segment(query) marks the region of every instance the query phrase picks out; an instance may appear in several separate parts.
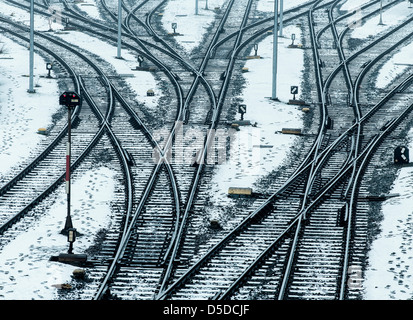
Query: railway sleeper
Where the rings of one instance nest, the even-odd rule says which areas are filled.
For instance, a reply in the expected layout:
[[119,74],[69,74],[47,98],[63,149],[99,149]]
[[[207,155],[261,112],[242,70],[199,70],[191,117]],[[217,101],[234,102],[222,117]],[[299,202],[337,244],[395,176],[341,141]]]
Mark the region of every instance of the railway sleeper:
[[[297,275],[302,274],[306,274],[308,271],[310,274],[316,270],[321,271],[320,273],[323,274],[335,273],[340,270],[341,270],[341,267],[337,264],[341,262],[341,258],[331,261],[327,261],[323,259],[305,259],[301,258],[297,260],[296,265],[299,268],[296,272]],[[326,269],[327,267],[327,270],[323,270]]]
[[336,239],[342,237],[344,233],[344,228],[338,227],[340,228],[334,227],[334,224],[330,225],[315,225],[309,224],[305,226],[305,236],[310,239],[311,238],[332,239],[332,238]]
[[326,294],[326,293],[335,295],[337,292],[337,279],[335,279],[334,282],[330,283],[326,282],[320,283],[319,281],[315,282],[306,281],[295,283],[291,283],[290,285],[289,292],[289,296],[293,293],[297,294],[302,293],[315,294],[313,290],[320,290],[320,294]]
[[311,279],[317,275],[317,276],[321,276],[322,275],[324,277],[329,274],[337,276],[340,271],[341,271],[342,267],[336,263],[334,264],[328,265],[329,270],[328,271],[328,272],[325,270],[326,266],[325,264],[314,265],[306,263],[306,261],[301,262],[297,262],[295,266],[296,267],[296,271],[294,273],[295,276],[300,275],[304,276],[306,275],[310,275],[310,279]]
[[307,286],[291,288],[289,290],[288,297],[289,299],[293,298],[302,299],[304,298],[309,300],[312,299],[316,300],[323,299],[336,299],[337,288],[331,288],[327,287],[325,288],[315,285],[311,286]]
[[329,244],[328,247],[322,247],[306,246],[304,245],[300,246],[300,255],[305,255],[303,256],[310,255],[314,257],[317,256],[334,255],[338,255],[342,254],[342,249],[343,251],[342,245],[338,246],[338,245],[334,246]]

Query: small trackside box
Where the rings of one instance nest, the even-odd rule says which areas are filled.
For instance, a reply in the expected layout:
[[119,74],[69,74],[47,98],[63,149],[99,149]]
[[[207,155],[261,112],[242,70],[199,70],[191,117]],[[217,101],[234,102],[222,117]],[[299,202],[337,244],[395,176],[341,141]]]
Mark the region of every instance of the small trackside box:
[[228,196],[233,197],[250,197],[252,194],[252,189],[250,188],[232,187],[231,186],[228,190]]

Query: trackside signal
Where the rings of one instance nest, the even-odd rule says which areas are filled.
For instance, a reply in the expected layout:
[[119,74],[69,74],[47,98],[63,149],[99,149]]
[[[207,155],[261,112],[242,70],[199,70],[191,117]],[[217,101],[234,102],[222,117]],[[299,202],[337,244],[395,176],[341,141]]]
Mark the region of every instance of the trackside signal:
[[394,151],[394,163],[397,164],[405,164],[409,163],[409,150],[407,147],[403,146],[398,146]]
[[59,103],[60,105],[64,105],[68,107],[73,107],[77,106],[81,104],[81,97],[75,92],[65,92],[60,96],[59,101]]

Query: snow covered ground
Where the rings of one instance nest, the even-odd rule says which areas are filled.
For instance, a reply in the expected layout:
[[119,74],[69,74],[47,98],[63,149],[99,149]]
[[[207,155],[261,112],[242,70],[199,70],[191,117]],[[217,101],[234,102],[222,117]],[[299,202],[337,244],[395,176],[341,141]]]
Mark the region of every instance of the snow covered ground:
[[384,66],[381,68],[380,73],[377,79],[376,86],[382,89],[392,85],[391,79],[398,75],[402,74],[404,72],[408,69],[408,65],[412,63],[411,59],[413,50],[413,42],[405,46],[398,51],[395,55],[385,62]]
[[[37,134],[37,130],[42,127],[46,128],[51,122],[51,117],[60,107],[56,102],[56,96],[58,96],[58,89],[56,80],[51,78],[44,78],[47,74],[46,66],[46,62],[38,56],[36,56],[34,69],[37,75],[34,80],[36,94],[31,94],[27,92],[29,81],[28,72],[27,48],[16,45],[9,39],[0,35],[0,47],[2,47],[4,52],[0,55],[0,87],[2,88],[0,98],[0,116],[1,120],[0,133],[0,178],[13,166],[21,162],[21,157],[28,157],[37,144],[47,137]],[[27,63],[21,63],[26,60]]]
[[[37,134],[37,129],[51,124],[52,115],[60,108],[58,101],[59,92],[56,79],[43,77],[48,73],[45,68],[46,62],[39,55],[35,55],[35,93],[28,94],[28,50],[5,37],[1,37],[0,43],[4,51],[0,56],[0,116],[2,120],[0,127],[0,150],[1,176],[27,158],[45,136]],[[68,248],[66,237],[60,234],[60,230],[63,228],[66,214],[66,195],[61,187],[59,195],[52,207],[38,216],[31,224],[27,231],[18,235],[15,240],[6,243],[6,239],[0,239],[0,259],[2,266],[0,273],[0,299],[55,299],[57,295],[57,288],[60,284],[69,282],[74,267],[47,260],[51,257],[66,252]],[[90,246],[97,231],[108,225],[110,216],[110,202],[113,198],[114,186],[113,172],[106,167],[96,167],[73,181],[73,216],[73,224],[83,236],[78,238],[75,244],[75,252],[82,252]],[[1,12],[7,12],[11,8],[0,2]],[[47,21],[36,19],[42,29]],[[18,224],[12,229],[20,229],[22,224]]]
[[[294,137],[274,133],[284,127],[302,127],[302,114],[300,110],[284,103],[291,98],[288,87],[302,84],[303,52],[298,49],[287,49],[289,34],[294,33],[300,38],[300,31],[295,25],[284,28],[285,39],[279,40],[278,96],[282,102],[275,102],[268,99],[271,93],[271,50],[272,37],[268,37],[259,43],[259,54],[263,59],[249,60],[246,65],[250,70],[245,75],[247,84],[241,96],[247,106],[245,118],[257,123],[257,127],[243,127],[239,133],[238,141],[250,141],[246,144],[237,143],[241,156],[255,161],[258,166],[244,165],[242,161],[232,164],[223,164],[216,172],[217,183],[212,192],[217,202],[226,198],[225,190],[231,185],[250,186],[255,181],[281,164],[289,148],[294,145]],[[56,285],[69,281],[74,267],[48,261],[50,256],[66,251],[68,247],[65,237],[59,234],[65,218],[65,195],[63,189],[54,205],[31,225],[30,229],[9,243],[0,243],[0,299],[57,299]],[[35,133],[39,127],[47,127],[58,107],[57,102],[58,93],[56,81],[39,78],[35,94],[27,94],[28,78],[23,76],[28,74],[28,51],[1,36],[0,45],[5,44],[6,52],[0,55],[0,115],[2,119],[0,127],[0,159],[2,174],[29,155],[30,151],[42,137]],[[383,205],[383,231],[370,253],[370,268],[367,273],[365,299],[403,299],[412,298],[411,279],[409,275],[412,257],[411,240],[412,215],[409,190],[406,186],[413,178],[413,169],[403,168],[393,190],[402,193],[401,197],[390,200]],[[74,225],[84,236],[75,241],[75,252],[81,252],[90,246],[94,234],[109,223],[110,215],[109,207],[115,184],[113,172],[106,167],[98,167],[73,180]],[[185,5],[179,6],[171,0],[163,17],[164,28],[170,31],[172,22],[178,22],[177,32],[184,34],[176,39],[190,52],[201,40],[203,33],[214,17],[213,8],[222,5],[223,0],[208,0],[209,10],[205,10],[205,1],[199,1],[199,16],[194,16],[194,0],[185,0]],[[117,48],[73,31],[78,39],[78,44],[100,56],[113,65],[120,74],[131,73],[130,69],[136,65],[136,56],[123,50],[123,60],[115,59]],[[127,79],[133,88],[142,88],[137,93],[137,100],[156,107],[157,100],[147,99],[144,93],[151,88],[156,90],[157,82],[147,73],[135,73],[135,77]],[[28,22],[28,14],[0,0],[0,13],[7,15],[13,15],[14,19]],[[398,67],[399,60],[391,60],[386,66],[383,74],[378,79],[378,86],[385,86],[386,76],[389,72],[404,72]],[[87,5],[80,4],[82,9],[95,18],[100,16],[92,0],[87,0]],[[45,61],[36,55],[36,77],[45,73]],[[272,12],[274,2],[261,0],[258,5],[259,10]],[[36,16],[36,29],[49,30],[50,22]],[[389,279],[400,269],[405,270],[403,279]],[[296,0],[285,3],[285,9],[298,5],[303,1]],[[255,150],[254,145],[274,146],[270,149],[262,148]],[[20,117],[11,117],[11,111],[20,113]],[[387,255],[377,248],[382,248],[385,242]],[[356,5],[355,0],[349,2],[350,9]],[[52,24],[53,29],[58,29],[59,25]],[[370,30],[377,26],[372,22]],[[247,153],[253,148],[254,154]],[[12,56],[13,60],[3,59]],[[404,54],[409,54],[410,48]]]
[[[412,275],[413,265],[413,192],[412,188],[413,182],[413,169],[411,166],[400,169],[398,176],[393,185],[389,193],[398,193],[400,196],[386,200],[382,206],[382,213],[384,218],[381,224],[381,232],[373,242],[369,255],[369,265],[366,271],[366,279],[364,284],[365,292],[364,299],[387,300],[393,299],[410,300],[413,298],[413,277]],[[410,143],[408,147],[413,151],[413,129],[409,133]]]
[[[272,92],[272,50],[273,36],[269,36],[259,43],[258,53],[262,58],[247,60],[246,66],[249,71],[244,74],[246,85],[240,97],[247,106],[247,112],[244,116],[245,120],[250,120],[257,127],[241,126],[232,142],[231,151],[235,151],[227,163],[218,165],[214,177],[215,183],[212,187],[212,203],[218,205],[235,203],[233,199],[227,197],[228,187],[253,187],[254,183],[281,165],[286,159],[286,155],[298,137],[291,135],[285,135],[277,133],[283,128],[303,128],[302,112],[299,107],[286,104],[292,97],[290,90],[291,84],[300,86],[302,82],[304,63],[304,57],[303,50],[286,48],[291,42],[289,34],[295,32],[297,41],[300,37],[300,29],[295,26],[289,26],[284,29],[285,38],[279,38],[279,45],[278,56],[279,64],[278,71],[281,76],[277,77],[277,96],[281,102],[274,101],[269,98]],[[211,219],[217,219],[215,207],[211,207],[207,209],[211,215]],[[251,52],[251,57],[255,52]]]
[[[407,1],[404,1],[384,11],[382,15],[382,20],[383,24],[379,26],[380,19],[379,15],[369,19],[367,22],[363,23],[360,22],[356,23],[351,36],[354,38],[358,38],[361,39],[370,37],[377,34],[385,31],[390,28],[395,26],[401,22],[401,21],[405,20],[407,16],[411,15],[412,9],[409,10],[409,5]],[[349,17],[349,24],[355,20]],[[359,15],[361,16],[363,12],[359,11]],[[386,5],[386,0],[382,2]],[[352,7],[357,9],[357,6]]]
[[[5,266],[0,274],[0,299],[55,299],[57,291],[55,285],[70,281],[72,267],[41,259],[67,251],[66,238],[58,233],[63,227],[65,208],[64,193],[53,207],[39,219],[30,231],[19,236],[11,242],[4,245],[0,252],[0,259],[6,261]],[[264,154],[256,160],[266,162],[254,167],[260,169],[253,175],[242,165],[223,165],[217,173],[226,172],[226,179],[219,183],[219,190],[225,190],[232,180],[240,177],[244,184],[249,185],[259,177],[267,173],[282,162],[284,154],[295,140],[290,136],[274,135],[275,130],[280,130],[282,126],[302,126],[299,110],[284,103],[271,102],[268,98],[271,88],[271,74],[266,71],[266,77],[260,77],[263,70],[270,70],[272,37],[268,37],[260,46],[260,54],[263,59],[249,61],[247,65],[251,71],[246,75],[248,83],[243,97],[248,106],[249,119],[259,125],[251,132],[250,128],[240,134],[251,134],[255,137],[246,141],[256,144],[269,144],[278,150],[278,157],[274,159]],[[110,194],[113,189],[113,178],[105,168],[97,168],[95,172],[89,172],[97,179],[96,184],[105,185],[107,192],[91,192],[86,179],[73,179],[73,185],[73,208],[84,208],[86,199],[79,196],[90,191],[89,198],[96,203],[95,208],[104,208],[94,220],[87,223],[93,224],[88,232],[82,231],[81,222],[88,216],[96,216],[95,210],[75,210],[73,214],[73,222],[84,235],[93,234],[107,222]],[[130,69],[136,66],[136,57],[123,49],[121,60],[115,58],[116,47],[75,31],[69,34],[58,34],[64,40],[76,35],[77,44],[100,56],[113,65],[119,74],[131,73]],[[178,22],[186,34],[179,38],[186,50],[192,50],[200,41],[208,23],[212,22],[214,15],[213,11],[200,6],[199,16],[194,28],[187,28],[194,16],[193,6],[188,5],[184,15],[182,11],[176,12],[174,16],[169,13],[162,18],[166,29],[178,14]],[[133,77],[125,78],[136,91],[138,100],[155,107],[158,101],[146,98],[146,90],[156,87],[156,82],[149,73],[139,72]],[[303,56],[301,50],[294,50],[294,59],[301,62],[295,64],[296,71],[288,73],[280,68],[280,75],[284,72],[290,76],[279,81],[280,91],[279,98],[284,101],[288,100],[289,85],[300,83]],[[27,72],[27,65],[21,70],[16,70],[14,65],[5,63],[0,65],[0,70],[16,81],[22,73]],[[27,21],[27,13],[0,2],[0,8],[5,14],[13,15],[15,19]],[[30,153],[21,153],[13,137],[6,137],[10,145],[8,153],[16,157],[25,158]],[[57,108],[56,98],[59,94],[56,88],[44,85],[41,87],[49,93],[49,105]],[[75,244],[75,252],[81,252],[90,245],[91,237],[83,235]],[[25,49],[5,39],[8,51],[15,53],[21,51],[23,55],[18,61],[28,59],[24,55]],[[280,41],[280,61],[288,59],[286,46],[290,43]],[[38,17],[35,24],[42,30],[49,30],[49,22]],[[35,129],[25,136],[30,145],[34,145],[34,138],[40,139]],[[88,5],[81,8],[94,17],[98,17],[97,12],[93,6]],[[24,126],[28,121],[19,117],[10,123],[15,127]],[[37,55],[35,60],[39,66],[35,70],[36,75],[45,62]],[[260,98],[258,104],[253,97],[247,98],[252,92],[259,92]],[[40,102],[40,91],[28,96],[33,100]],[[12,85],[5,83],[0,86],[0,92],[6,92]],[[209,1],[210,8],[220,5],[222,1]],[[242,145],[243,155],[251,149],[251,145]],[[54,23],[51,27],[55,30],[61,29],[60,25]],[[52,108],[46,115],[50,118],[56,110]],[[37,239],[38,246],[31,243],[28,239]],[[7,161],[10,166],[14,165],[15,159]],[[298,35],[300,31],[294,26],[292,30]],[[30,279],[30,287],[24,284],[26,279]],[[41,126],[47,126],[48,120],[44,119]],[[21,83],[22,91],[26,90],[25,83]],[[38,124],[40,120],[33,118],[34,125]],[[172,0],[168,6],[177,7]],[[2,133],[5,137],[7,130],[5,126]],[[228,199],[225,193],[218,196]],[[24,264],[29,264],[30,268],[24,268]],[[197,32],[187,33],[189,29]],[[77,217],[76,212],[83,213]],[[12,95],[17,99],[20,95]],[[273,117],[265,116],[272,113]],[[21,248],[16,252],[15,247]]]
[[[41,214],[32,222],[25,232],[21,232],[14,240],[6,244],[0,243],[0,260],[2,264],[0,271],[0,299],[11,300],[51,300],[57,298],[59,285],[70,283],[72,273],[76,268],[72,266],[47,260],[52,257],[68,251],[67,237],[59,233],[64,227],[66,212],[66,195],[62,186],[57,198],[51,208]],[[79,178],[73,180],[72,188],[77,191],[72,193],[72,211],[73,225],[82,236],[77,237],[74,247],[74,253],[84,253],[92,244],[97,231],[108,226],[110,222],[110,202],[113,198],[114,188],[114,182],[113,171],[106,167],[97,167],[85,173]],[[16,227],[22,228],[19,223]]]
[[[183,47],[183,48],[189,52],[193,49],[198,46],[202,36],[205,32],[209,25],[213,22],[215,14],[214,12],[214,8],[221,7],[225,1],[223,0],[208,0],[208,4],[206,1],[199,1],[198,8],[198,14],[194,20],[195,12],[195,1],[188,1],[174,0],[169,0],[163,13],[162,20],[165,29],[169,32],[173,32],[172,23],[177,23],[176,33],[181,34],[175,38]],[[207,4],[209,9],[205,9]]]
[[[52,116],[60,107],[58,103],[59,92],[56,80],[40,77],[48,74],[45,68],[46,62],[36,53],[34,72],[37,86],[34,94],[27,93],[28,85],[28,49],[15,43],[4,37],[0,37],[0,47],[4,47],[4,53],[0,54],[0,114],[2,121],[0,127],[0,148],[1,174],[5,174],[12,167],[27,158],[40,140],[47,137],[37,134],[37,128],[50,126]],[[25,233],[20,233],[11,243],[0,238],[0,259],[2,266],[0,273],[0,299],[12,300],[19,299],[42,299],[49,300],[56,299],[59,285],[70,282],[74,267],[56,262],[48,261],[50,257],[67,252],[68,248],[67,238],[59,233],[64,225],[66,214],[66,196],[63,188],[60,188],[59,196],[50,209],[42,213],[32,223]],[[72,208],[73,225],[82,235],[74,243],[74,253],[81,253],[91,246],[97,231],[108,226],[111,217],[110,203],[113,199],[115,182],[114,172],[105,166],[98,166],[79,177],[73,178]],[[136,66],[136,60],[125,51],[123,60],[115,59],[116,47],[106,47],[103,42],[91,42],[91,38],[77,33],[78,41],[90,50],[96,48],[103,54],[105,59],[113,64],[119,73],[130,73],[130,65]],[[0,1],[0,13],[11,15],[17,20],[28,21],[27,13]],[[135,88],[153,88],[156,84],[153,77],[139,76],[139,81],[130,85]],[[35,20],[36,29],[49,30],[49,22],[37,16]],[[59,30],[62,25],[52,24],[53,30]],[[20,229],[22,224],[18,224],[12,229]],[[96,44],[96,46],[90,46],[90,42]]]
[[[392,198],[384,202],[382,208],[383,220],[381,224],[381,231],[376,240],[374,240],[368,255],[368,267],[366,271],[364,285],[364,299],[384,300],[404,300],[413,298],[413,279],[412,275],[413,259],[412,231],[413,227],[412,192],[413,168],[407,167],[399,170],[399,174],[389,193],[400,193],[399,197]],[[381,32],[413,14],[413,9],[406,0],[383,12],[383,18],[384,26],[377,26],[379,19],[376,15],[364,24],[362,28],[357,28],[352,32],[353,37],[363,38]],[[390,79],[407,71],[407,64],[411,64],[413,45],[408,43],[395,54],[392,58],[385,62],[376,79],[376,87],[382,88],[395,86]],[[410,142],[409,149],[413,149],[413,130],[411,130],[407,138]]]

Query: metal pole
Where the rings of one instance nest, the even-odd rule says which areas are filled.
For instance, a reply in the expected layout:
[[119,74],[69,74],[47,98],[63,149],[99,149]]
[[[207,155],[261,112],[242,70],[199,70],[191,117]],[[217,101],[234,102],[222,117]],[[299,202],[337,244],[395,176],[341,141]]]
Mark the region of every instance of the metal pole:
[[67,233],[69,228],[73,228],[73,224],[72,223],[70,207],[71,203],[71,191],[70,176],[71,154],[71,108],[72,107],[68,106],[68,137],[66,155],[66,175],[65,180],[66,184],[67,202],[67,213],[65,225],[64,230],[63,228],[62,233]]
[[195,0],[195,14],[198,15],[198,0]]
[[382,0],[380,2],[380,18],[379,25],[383,25],[382,16]]
[[121,59],[121,42],[122,24],[122,4],[121,6],[122,0],[118,0],[118,32],[117,51],[117,58]]
[[30,93],[34,93],[33,80],[34,60],[34,0],[31,0],[30,5],[30,43],[29,72],[29,88],[28,92]]
[[282,37],[283,37],[283,0],[280,0],[280,25],[279,36]]
[[276,89],[277,73],[277,57],[278,37],[278,0],[274,0],[274,27],[273,38],[274,36],[273,43],[273,65],[272,86],[272,99],[274,100],[278,100],[277,97]]

